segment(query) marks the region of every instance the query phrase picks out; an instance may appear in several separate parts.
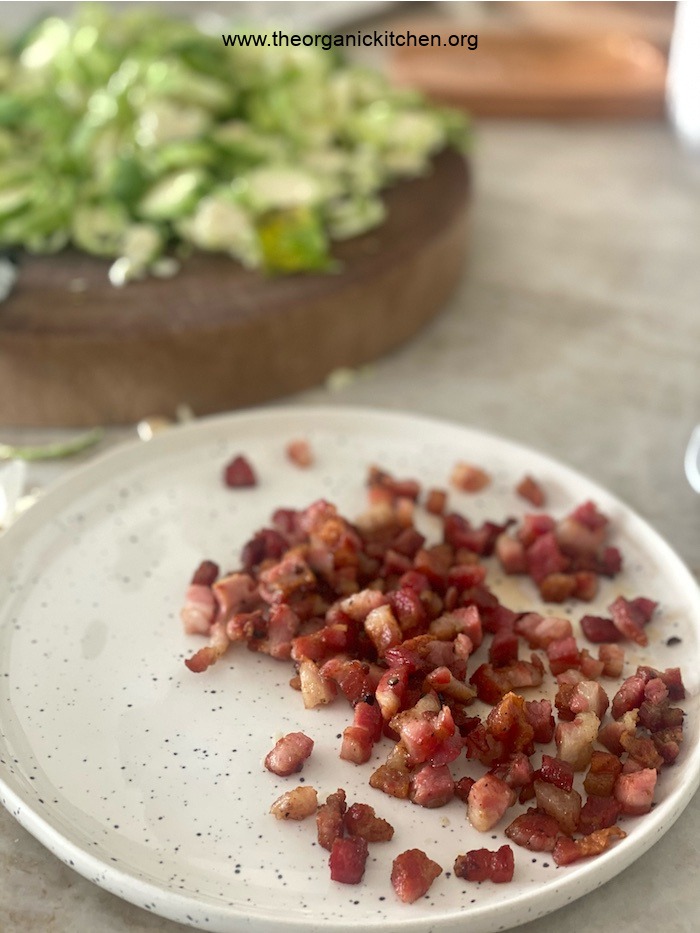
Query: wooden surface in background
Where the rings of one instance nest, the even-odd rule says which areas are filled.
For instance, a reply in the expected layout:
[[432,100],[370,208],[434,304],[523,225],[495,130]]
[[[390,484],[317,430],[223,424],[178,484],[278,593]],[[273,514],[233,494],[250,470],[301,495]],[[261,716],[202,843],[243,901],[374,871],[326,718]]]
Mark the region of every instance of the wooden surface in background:
[[[397,83],[417,88],[438,101],[467,109],[475,116],[494,117],[575,119],[586,118],[660,118],[664,115],[667,59],[663,52],[646,39],[619,32],[568,33],[538,29],[533,25],[525,24],[514,30],[479,31],[478,49],[472,51],[458,47],[406,47],[393,50],[389,63],[390,74]],[[409,21],[401,26],[417,33],[441,35],[446,44],[449,36],[469,33],[468,23],[426,19]]]
[[[355,367],[374,359],[412,336],[441,309],[461,276],[466,239],[469,175],[466,161],[452,151],[436,158],[433,172],[425,177],[400,184],[387,193],[388,218],[379,229],[336,246],[339,272],[271,278],[246,270],[224,256],[201,254],[188,259],[179,275],[167,280],[152,278],[117,289],[108,283],[107,263],[74,252],[25,260],[16,289],[0,313],[0,423],[7,425],[83,425],[133,422],[150,414],[171,415],[179,404],[188,404],[199,415],[258,403],[317,384],[339,367]],[[78,279],[85,290],[74,290]]]

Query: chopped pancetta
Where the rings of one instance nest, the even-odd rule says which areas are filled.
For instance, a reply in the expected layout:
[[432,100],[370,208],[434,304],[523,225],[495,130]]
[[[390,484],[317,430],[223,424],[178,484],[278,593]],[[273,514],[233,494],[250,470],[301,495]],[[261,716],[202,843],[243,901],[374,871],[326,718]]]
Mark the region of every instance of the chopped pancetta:
[[628,773],[622,773],[618,776],[614,788],[614,796],[620,805],[622,813],[632,815],[640,815],[650,811],[657,779],[657,771],[652,768],[644,768],[640,770]]
[[360,836],[346,838],[338,837],[333,841],[329,862],[331,880],[346,884],[359,884],[364,874],[368,851],[368,843]]
[[279,776],[288,776],[302,770],[303,764],[313,751],[314,741],[301,732],[294,732],[281,737],[265,758],[265,767]]
[[313,452],[310,444],[308,440],[302,438],[293,440],[288,443],[285,449],[286,455],[290,462],[299,467],[305,469],[313,465],[314,459]]
[[[332,503],[319,498],[304,509],[282,508],[243,547],[239,567],[221,576],[214,561],[202,561],[190,580],[181,614],[184,631],[210,640],[184,663],[198,673],[238,645],[296,665],[291,682],[308,710],[337,701],[353,712],[342,734],[340,757],[359,766],[369,761],[378,742],[394,742],[385,762],[370,773],[370,787],[428,809],[445,806],[455,797],[466,804],[467,819],[481,832],[492,830],[516,801],[531,806],[506,827],[506,838],[529,850],[551,852],[558,866],[602,852],[624,833],[615,825],[620,816],[644,814],[653,806],[658,772],[676,761],[682,749],[684,712],[676,703],[686,695],[679,669],[642,666],[622,681],[626,654],[620,644],[647,646],[655,601],[618,595],[608,606],[609,616],[583,615],[579,631],[597,647],[597,657],[576,642],[580,624],[567,612],[548,613],[542,602],[589,601],[596,597],[601,577],[614,577],[622,567],[620,551],[609,542],[610,523],[593,502],[584,502],[562,518],[537,512],[499,522],[474,520],[447,508],[447,492],[432,488],[422,500],[420,483],[372,467],[368,479],[369,511],[352,523]],[[302,819],[315,813],[319,845],[330,852],[331,879],[356,885],[363,876],[369,843],[392,839],[393,827],[362,802],[348,808],[341,788],[318,807],[314,789],[303,785],[281,796],[270,809],[278,819]],[[424,894],[442,869],[418,849],[411,849],[395,859],[392,878],[398,897],[409,903]],[[528,574],[541,598],[528,612],[511,610],[490,587],[488,558],[494,553],[506,574]],[[514,857],[508,845],[496,851],[472,850],[456,860],[454,873],[469,880],[510,881]],[[265,767],[283,778],[301,770],[315,743],[300,731],[284,736],[266,756]],[[451,482],[462,491],[479,491],[491,480],[480,468],[458,463]],[[257,484],[251,464],[239,455],[225,469],[225,481],[234,487]],[[537,510],[544,506],[542,488],[526,476],[517,489]],[[443,538],[433,544],[415,524],[422,503]],[[313,455],[304,441],[288,445],[287,455],[297,466],[309,466]],[[455,777],[461,755],[487,769],[481,778]],[[545,683],[557,693],[525,699],[522,694]],[[575,790],[575,773],[583,771],[586,800]],[[619,679],[609,698],[599,678]],[[483,713],[474,698],[493,707]],[[533,653],[521,658],[524,645]]]
[[425,854],[422,850],[415,848],[401,853],[393,861],[391,875],[391,882],[399,899],[405,903],[412,903],[425,895],[435,880],[442,872],[442,868]]
[[335,838],[341,838],[344,834],[344,815],[346,811],[346,794],[343,789],[339,789],[334,793],[329,795],[324,803],[318,809],[316,817],[318,843],[324,848],[331,852]]
[[283,794],[271,805],[270,812],[279,820],[291,820],[300,821],[312,815],[317,809],[317,791],[309,785],[302,785]]
[[475,782],[469,793],[467,804],[467,817],[474,828],[482,832],[488,831],[500,821],[507,809],[515,803],[516,797],[515,791],[493,774],[486,774]]
[[257,485],[257,479],[253,468],[247,458],[241,455],[237,455],[224,467],[223,480],[225,485],[230,488],[242,488],[253,487]]
[[554,862],[558,865],[567,865],[578,860],[599,854],[608,849],[614,840],[624,838],[627,834],[617,826],[613,826],[597,830],[578,839],[571,839],[561,835],[555,844],[552,854]]
[[525,499],[537,508],[541,508],[545,505],[546,497],[541,485],[530,475],[526,474],[516,486],[516,491],[518,495]]
[[575,789],[565,790],[553,784],[537,779],[534,783],[535,794],[538,809],[555,819],[564,833],[571,835],[575,832],[578,824],[582,801],[580,795]]
[[475,493],[480,491],[487,487],[491,482],[491,478],[488,473],[479,467],[459,460],[455,465],[450,476],[450,481],[453,486],[463,492]]
[[205,635],[209,634],[217,613],[217,605],[215,597],[210,584],[191,584],[186,590],[184,603],[180,615],[183,625],[186,634],[200,634]]
[[527,812],[520,815],[505,829],[505,835],[513,842],[531,851],[552,851],[557,837],[561,832],[559,824],[554,817],[530,807]]
[[454,864],[454,875],[470,882],[482,882],[488,880],[497,883],[506,883],[512,881],[514,873],[514,859],[513,852],[509,845],[503,845],[497,851],[492,851],[485,848],[468,851],[465,855],[458,855]]
[[445,805],[453,798],[455,790],[455,783],[447,765],[435,766],[426,764],[413,774],[410,784],[409,797],[414,804],[428,808],[437,808]]
[[393,838],[394,830],[390,823],[376,815],[373,807],[360,803],[354,803],[348,809],[344,817],[345,828],[350,836],[358,836],[369,842],[389,841]]

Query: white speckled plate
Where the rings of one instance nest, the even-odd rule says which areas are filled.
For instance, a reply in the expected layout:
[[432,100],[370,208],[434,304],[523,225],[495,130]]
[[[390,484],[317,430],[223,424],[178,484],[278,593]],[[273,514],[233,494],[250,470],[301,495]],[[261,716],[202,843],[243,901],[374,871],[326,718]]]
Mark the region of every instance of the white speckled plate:
[[[5,807],[57,856],[99,885],[151,911],[210,931],[464,931],[490,933],[542,915],[607,881],[650,847],[681,813],[699,783],[700,755],[698,704],[700,599],[692,577],[663,540],[625,506],[588,480],[540,454],[462,427],[404,415],[348,409],[283,408],[217,418],[165,433],[151,442],[119,449],[66,478],[0,539],[0,796]],[[642,661],[662,667],[681,664],[688,689],[686,737],[680,760],[661,774],[655,808],[649,816],[623,821],[629,836],[599,858],[558,870],[548,857],[515,847],[516,877],[510,885],[468,884],[447,874],[460,851],[503,843],[502,826],[485,836],[471,829],[457,800],[439,810],[425,810],[380,794],[367,786],[371,765],[359,768],[337,759],[338,736],[348,721],[348,707],[340,701],[322,710],[304,711],[299,694],[289,689],[290,666],[239,648],[204,675],[192,675],[182,661],[200,642],[182,633],[177,611],[193,568],[205,556],[232,568],[242,545],[279,505],[302,506],[323,495],[352,515],[363,509],[366,466],[371,463],[442,486],[456,458],[477,462],[492,472],[494,484],[479,496],[452,494],[452,505],[476,518],[520,515],[527,509],[511,490],[527,470],[543,481],[553,514],[593,497],[610,516],[627,562],[623,577],[605,583],[591,611],[601,610],[620,592],[659,599],[663,609],[649,627],[652,650],[630,653],[628,671]],[[350,799],[371,802],[397,829],[392,843],[373,845],[363,885],[346,887],[329,881],[326,852],[316,845],[313,821],[291,825],[273,820],[269,803],[298,779],[277,779],[263,768],[262,759],[280,733],[299,729],[316,739],[316,748],[302,775],[324,795],[343,785]],[[397,902],[388,879],[393,856],[417,845],[446,869],[425,898],[410,907]],[[227,491],[220,481],[221,467],[235,452],[246,452],[259,471],[260,485],[254,490]],[[493,566],[493,585],[515,609],[538,605],[529,583],[502,580]],[[311,439],[318,464],[304,472],[286,462],[283,445],[301,434]],[[374,760],[382,761],[388,746],[380,746]],[[468,770],[465,760],[455,768],[457,777]]]

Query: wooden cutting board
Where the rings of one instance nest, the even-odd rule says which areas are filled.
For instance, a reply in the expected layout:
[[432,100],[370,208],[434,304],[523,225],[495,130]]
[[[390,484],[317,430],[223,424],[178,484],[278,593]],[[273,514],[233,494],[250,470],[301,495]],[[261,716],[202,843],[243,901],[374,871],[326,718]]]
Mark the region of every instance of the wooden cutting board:
[[476,51],[448,46],[449,36],[469,32],[457,23],[411,22],[412,32],[441,35],[446,47],[407,47],[394,50],[389,64],[391,76],[396,83],[416,88],[436,101],[464,108],[477,117],[568,119],[621,119],[662,118],[665,111],[666,56],[647,39],[620,33],[574,34],[528,30],[480,33]]
[[107,263],[75,253],[25,259],[15,291],[0,308],[0,424],[45,426],[129,423],[152,414],[172,415],[179,404],[188,404],[197,415],[251,405],[318,384],[337,368],[361,366],[407,340],[440,310],[458,282],[463,267],[470,183],[467,163],[453,151],[436,158],[433,172],[426,177],[402,183],[387,193],[388,218],[381,228],[337,246],[338,272],[271,278],[244,269],[227,257],[202,254],[191,257],[177,276],[169,280],[148,279],[117,290],[107,281]]

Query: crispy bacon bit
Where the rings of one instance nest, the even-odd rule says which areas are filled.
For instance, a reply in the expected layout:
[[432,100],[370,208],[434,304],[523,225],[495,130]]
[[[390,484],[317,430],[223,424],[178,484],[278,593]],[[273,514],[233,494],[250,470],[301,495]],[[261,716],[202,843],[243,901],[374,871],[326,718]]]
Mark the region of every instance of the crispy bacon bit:
[[557,725],[555,732],[555,739],[558,757],[570,764],[575,771],[584,770],[589,764],[592,753],[592,743],[597,738],[601,720],[591,711],[577,714],[572,722],[562,722]]
[[318,843],[324,848],[331,852],[335,838],[342,838],[344,831],[344,815],[346,811],[346,795],[344,789],[339,789],[334,793],[329,795],[324,803],[318,809],[316,818]]
[[383,721],[378,705],[374,701],[374,697],[370,696],[372,703],[361,701],[355,705],[353,723],[344,730],[340,754],[341,758],[359,765],[368,761],[371,756],[373,745],[381,736]]
[[614,795],[621,807],[622,813],[633,815],[640,815],[650,811],[657,779],[657,771],[652,768],[644,768],[640,770],[628,773],[622,773],[618,776],[614,789]]
[[427,764],[414,774],[410,784],[409,797],[414,804],[427,808],[435,808],[443,806],[449,802],[454,795],[455,784],[447,764],[437,767]]
[[373,465],[368,472],[367,483],[370,493],[370,501],[375,502],[387,501],[394,502],[399,499],[417,500],[420,494],[420,484],[413,480],[398,480],[387,472]]
[[434,861],[429,858],[421,849],[413,848],[402,853],[393,860],[391,876],[391,882],[398,897],[403,903],[412,903],[426,894],[434,881],[442,872],[442,868]]
[[296,439],[288,443],[285,450],[287,458],[295,465],[303,469],[307,468],[313,465],[314,459],[312,449],[307,439]]
[[223,577],[213,584],[212,590],[219,607],[219,620],[227,621],[235,614],[241,612],[247,612],[254,608],[259,602],[256,583],[248,573],[234,573]]
[[495,553],[504,571],[508,574],[523,574],[527,572],[527,560],[525,548],[521,541],[506,533],[501,533],[497,538],[495,544]]
[[210,560],[204,560],[199,564],[192,577],[190,585],[210,587],[214,584],[219,574],[219,565]]
[[388,649],[400,644],[403,639],[401,629],[389,605],[383,605],[369,612],[364,621],[364,627],[365,631],[374,645],[380,658],[384,657]]
[[478,697],[485,702],[495,705],[506,693],[521,688],[538,686],[542,683],[544,670],[542,663],[538,656],[533,654],[530,662],[519,660],[497,670],[490,664],[482,664],[473,674],[469,681],[476,687]]
[[546,497],[541,485],[530,475],[525,475],[515,488],[518,495],[525,499],[537,508],[541,508],[545,505]]
[[477,830],[484,832],[489,830],[498,823],[508,808],[516,801],[516,794],[506,783],[494,775],[488,773],[475,782],[470,792],[467,803],[467,815],[470,822]]
[[579,818],[578,831],[584,834],[589,834],[597,830],[603,829],[615,824],[620,815],[621,809],[619,803],[611,796],[600,796],[590,795],[583,806]]
[[193,584],[186,589],[185,600],[180,615],[183,625],[186,634],[209,634],[217,612],[217,604],[209,584]]
[[558,838],[552,853],[553,860],[558,865],[567,865],[578,860],[600,854],[611,846],[614,839],[623,839],[627,834],[615,825],[608,828],[598,830],[583,837],[575,840],[562,836]]
[[583,712],[593,712],[601,720],[609,705],[609,699],[600,684],[592,680],[584,680],[575,685],[572,692],[570,703],[570,709],[575,714]]
[[619,756],[623,754],[624,750],[621,744],[621,736],[626,733],[635,734],[639,715],[639,711],[634,709],[627,712],[620,717],[619,721],[607,722],[600,729],[596,740],[613,754]]
[[394,830],[390,823],[376,815],[373,807],[360,803],[354,803],[347,811],[344,818],[344,825],[349,835],[362,837],[369,843],[389,841],[393,838]]
[[555,616],[543,616],[534,612],[525,614],[517,619],[515,623],[515,631],[526,639],[530,648],[537,648],[546,649],[551,642],[563,640],[573,635],[572,627],[569,620]]
[[491,482],[491,478],[489,474],[479,467],[459,460],[455,465],[450,476],[450,481],[453,486],[461,491],[471,493],[476,493],[487,487]]
[[270,812],[279,820],[291,820],[300,821],[312,815],[317,809],[317,791],[309,785],[302,785],[283,794],[271,805]]
[[385,764],[381,765],[370,777],[369,782],[370,786],[396,798],[403,799],[408,798],[409,794],[411,777],[407,762],[408,755],[404,747],[399,742],[391,752]]
[[590,767],[584,782],[584,787],[588,795],[603,796],[609,796],[613,793],[614,785],[622,767],[619,757],[611,753],[594,750],[591,757]]
[[622,684],[616,693],[613,698],[611,712],[614,719],[618,719],[625,713],[634,709],[639,709],[644,700],[644,695],[645,683],[643,677],[636,674],[627,678]]
[[522,752],[516,752],[509,757],[507,761],[499,764],[494,767],[491,772],[505,782],[508,786],[517,790],[531,785],[534,779],[534,771],[532,765],[528,756]]
[[260,573],[259,578],[259,591],[264,600],[272,605],[284,601],[288,602],[292,597],[313,587],[317,583],[315,575],[302,555],[290,550],[278,563]]
[[350,838],[336,838],[333,843],[329,862],[331,880],[346,884],[357,884],[361,881],[364,874],[366,861],[368,854],[368,844],[362,837],[352,837]]
[[503,744],[510,754],[521,752],[529,754],[533,751],[534,730],[527,718],[525,710],[525,700],[519,695],[509,691],[490,712],[486,720],[486,728],[489,734],[495,739]]
[[542,763],[538,773],[538,779],[551,784],[569,792],[573,786],[574,770],[568,762],[558,758],[543,754],[542,759]]
[[576,790],[567,791],[557,786],[537,779],[534,783],[534,787],[538,809],[552,817],[557,821],[562,831],[568,835],[573,834],[577,828],[581,807],[581,797]]
[[620,743],[629,756],[627,764],[630,764],[632,760],[644,768],[653,768],[657,770],[663,766],[664,760],[657,750],[652,738],[628,733],[623,733],[620,739]]
[[434,515],[443,515],[447,505],[447,491],[437,488],[431,488],[426,492],[425,510]]
[[277,560],[285,553],[289,546],[288,539],[274,529],[266,528],[255,533],[253,537],[245,544],[242,550],[241,561],[244,569],[247,573],[251,573],[265,561],[269,559]]
[[548,576],[562,573],[568,570],[570,566],[570,561],[560,550],[555,534],[551,532],[547,532],[536,539],[527,550],[527,556],[528,572],[534,581],[539,585]]
[[257,485],[257,479],[254,471],[249,461],[243,455],[238,455],[231,460],[225,467],[223,476],[224,484],[230,488],[242,488],[253,487]]
[[549,642],[546,649],[551,671],[555,676],[569,669],[580,667],[580,657],[578,647],[574,637],[572,635]]
[[464,855],[458,855],[454,864],[454,874],[458,877],[470,882],[482,882],[488,880],[497,883],[506,883],[512,881],[514,872],[514,858],[512,850],[509,845],[504,845],[495,851],[491,851],[486,848],[471,850]]
[[642,646],[648,645],[648,639],[643,627],[649,622],[657,604],[642,597],[630,601],[620,595],[608,608],[611,613],[613,623],[623,636]]
[[531,851],[552,851],[557,837],[561,832],[558,822],[552,817],[531,807],[527,812],[517,817],[505,830],[505,835],[515,843]]
[[334,681],[323,675],[314,662],[305,658],[299,665],[300,687],[305,708],[309,709],[328,704],[335,698],[337,691]]
[[525,548],[529,548],[540,536],[554,531],[555,527],[555,521],[550,515],[537,513],[535,514],[530,513],[525,515],[517,532],[517,536]]
[[569,599],[577,596],[579,587],[576,575],[569,573],[550,573],[539,582],[538,586],[540,595],[545,602],[561,603]]
[[467,803],[471,788],[475,785],[475,780],[470,777],[466,776],[456,781],[454,787],[455,796],[463,802]]
[[195,673],[201,673],[218,661],[228,648],[230,643],[226,630],[226,626],[221,622],[215,622],[210,629],[210,643],[196,652],[191,658],[185,660],[185,664],[189,670]]
[[525,701],[524,711],[527,720],[533,728],[533,738],[535,742],[546,744],[552,741],[555,729],[555,722],[552,713],[552,707],[550,701],[546,699]]
[[311,755],[314,744],[313,740],[301,732],[292,732],[280,738],[265,759],[265,768],[279,776],[288,776],[301,770],[306,759]]
[[602,675],[607,677],[616,678],[621,676],[623,669],[625,655],[624,650],[617,645],[613,644],[601,644],[598,653],[599,658],[603,665]]
[[443,526],[444,541],[458,552],[462,551],[466,554],[489,556],[493,553],[498,538],[513,521],[509,519],[500,525],[487,520],[478,527],[474,527],[467,518],[457,513],[451,513],[444,517]]
[[589,615],[584,615],[580,622],[583,633],[588,640],[595,643],[612,643],[622,640],[624,636],[611,619],[604,617]]

